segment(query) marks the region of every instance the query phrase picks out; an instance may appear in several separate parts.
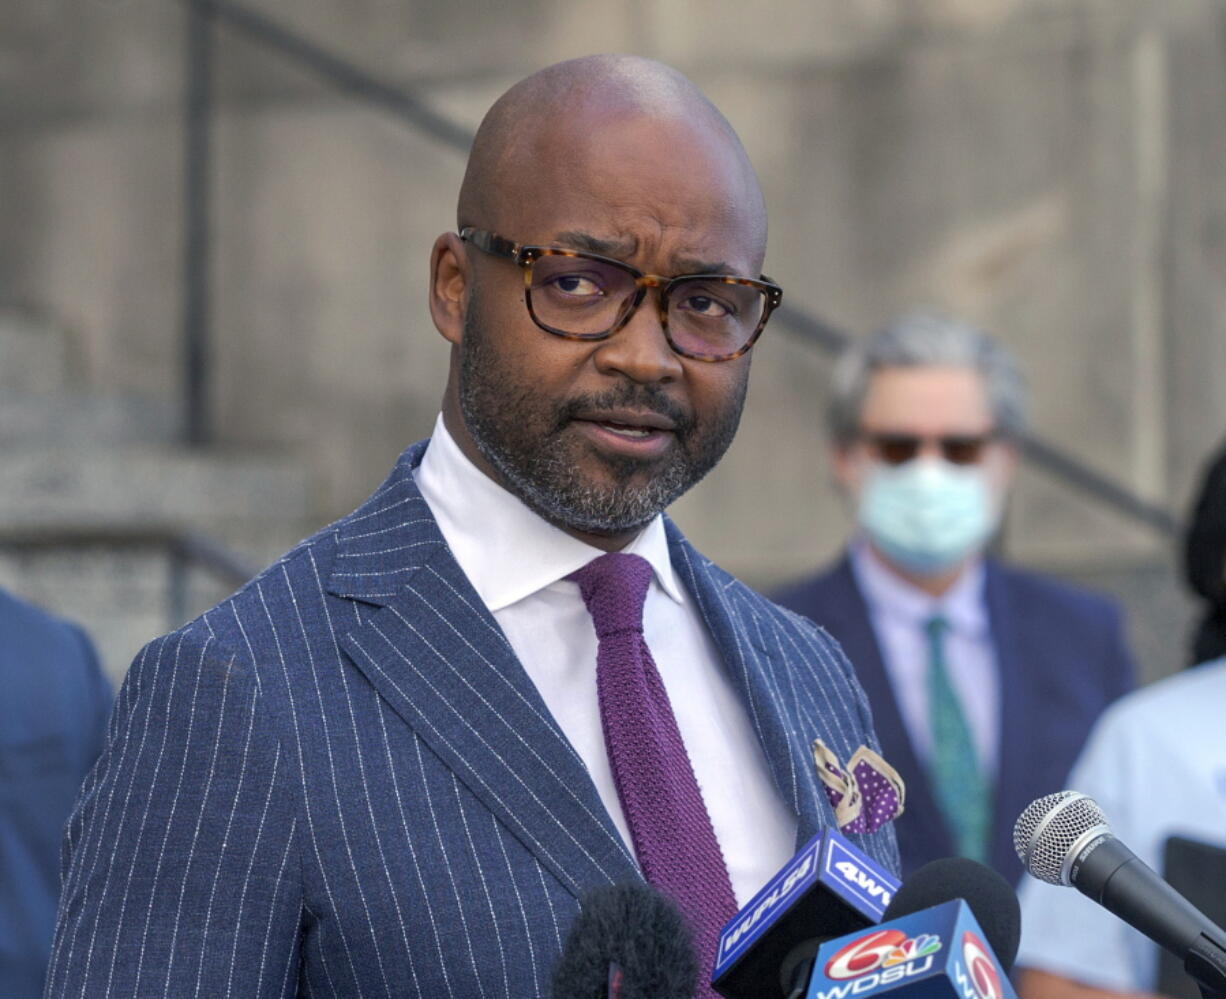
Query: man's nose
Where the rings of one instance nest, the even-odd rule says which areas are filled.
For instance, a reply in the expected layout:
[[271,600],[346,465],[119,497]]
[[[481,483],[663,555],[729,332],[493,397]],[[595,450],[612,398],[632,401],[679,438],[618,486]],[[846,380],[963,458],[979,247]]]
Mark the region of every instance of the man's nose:
[[657,291],[649,289],[644,299],[625,325],[599,344],[595,354],[595,364],[603,373],[617,373],[641,383],[673,381],[681,377],[683,370],[680,356],[669,345],[662,322]]

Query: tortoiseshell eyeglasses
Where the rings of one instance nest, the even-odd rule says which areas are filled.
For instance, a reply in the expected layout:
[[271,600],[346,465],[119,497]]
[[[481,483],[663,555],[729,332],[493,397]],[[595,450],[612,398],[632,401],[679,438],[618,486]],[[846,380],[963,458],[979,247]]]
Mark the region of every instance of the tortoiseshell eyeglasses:
[[536,325],[546,332],[572,340],[601,340],[623,328],[644,300],[648,288],[659,288],[658,305],[660,322],[670,347],[679,355],[703,361],[726,361],[744,355],[758,339],[769,317],[782,300],[782,289],[765,275],[758,279],[714,274],[697,274],[668,277],[646,274],[621,261],[568,248],[518,244],[485,230],[463,227],[459,238],[488,254],[510,260],[523,269],[528,312]]

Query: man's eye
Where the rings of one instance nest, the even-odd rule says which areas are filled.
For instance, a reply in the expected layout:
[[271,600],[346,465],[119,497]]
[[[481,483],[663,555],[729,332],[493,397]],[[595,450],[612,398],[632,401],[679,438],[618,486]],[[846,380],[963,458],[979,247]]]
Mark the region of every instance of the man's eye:
[[732,314],[732,309],[725,303],[713,297],[705,295],[690,295],[680,303],[683,310],[705,318],[724,318]]
[[603,288],[594,280],[588,276],[580,274],[564,274],[553,278],[550,283],[554,289],[564,294],[577,297],[589,297],[600,296],[604,294]]

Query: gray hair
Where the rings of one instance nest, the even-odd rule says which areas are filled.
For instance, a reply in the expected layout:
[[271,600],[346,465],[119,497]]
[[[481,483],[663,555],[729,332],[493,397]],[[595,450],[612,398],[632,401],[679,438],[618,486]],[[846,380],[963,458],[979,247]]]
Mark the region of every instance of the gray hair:
[[1014,356],[987,334],[967,324],[930,314],[916,313],[902,317],[881,331],[852,341],[838,361],[833,378],[833,397],[829,412],[829,427],[836,443],[848,444],[858,435],[860,416],[872,374],[884,368],[941,366],[966,367],[978,372],[984,380],[997,432],[1007,438],[1018,438],[1025,433],[1027,425],[1027,395],[1024,378]]

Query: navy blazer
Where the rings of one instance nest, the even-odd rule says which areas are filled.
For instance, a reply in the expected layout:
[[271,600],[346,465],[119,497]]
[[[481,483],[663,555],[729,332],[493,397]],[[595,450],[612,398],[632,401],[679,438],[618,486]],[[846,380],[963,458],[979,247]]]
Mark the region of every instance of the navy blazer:
[[[988,862],[1012,883],[1019,881],[1023,870],[1012,845],[1012,829],[1018,815],[1035,798],[1061,789],[1092,725],[1105,706],[1133,687],[1135,667],[1123,635],[1121,617],[1116,605],[1105,597],[989,559],[986,564],[984,596],[1001,680],[1000,752]],[[897,768],[906,783],[905,813],[895,822],[904,876],[924,862],[954,854],[954,841],[907,734],[865,603],[847,556],[826,571],[775,596],[779,602],[819,623],[842,645],[868,695],[885,758]]]
[[59,849],[64,827],[83,779],[101,750],[113,692],[101,671],[91,643],[80,629],[0,590],[0,994],[8,999],[32,999],[40,995],[51,947],[59,889]]
[[[411,476],[425,443],[407,450],[385,484],[358,511],[309,539],[222,604],[141,652],[119,695],[107,749],[85,786],[65,839],[66,876],[47,995],[270,996],[524,997],[549,994],[551,970],[585,891],[642,877],[580,760],[452,555]],[[699,606],[741,694],[782,795],[798,817],[801,839],[835,821],[810,753],[817,736],[844,757],[873,738],[866,701],[845,658],[811,623],[776,607],[703,558],[668,524],[671,559]],[[854,840],[891,869],[898,860],[890,826]]]

